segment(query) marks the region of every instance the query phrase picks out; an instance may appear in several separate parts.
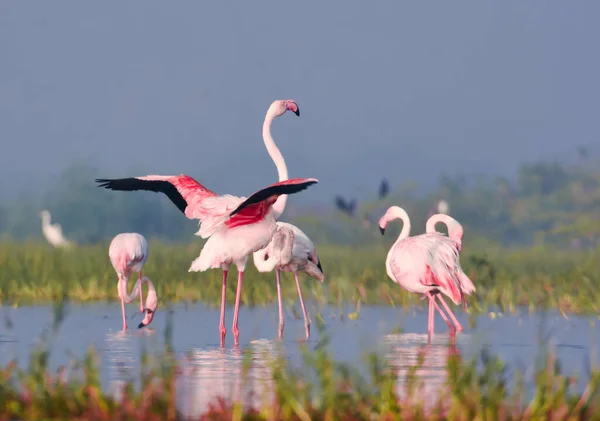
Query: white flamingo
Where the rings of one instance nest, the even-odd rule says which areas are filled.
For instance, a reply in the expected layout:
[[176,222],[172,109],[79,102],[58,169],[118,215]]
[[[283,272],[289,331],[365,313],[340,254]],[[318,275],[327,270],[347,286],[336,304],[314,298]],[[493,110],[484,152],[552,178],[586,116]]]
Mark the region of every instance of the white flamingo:
[[39,213],[42,220],[42,230],[43,234],[49,243],[54,247],[68,247],[73,244],[65,238],[61,226],[57,223],[51,224],[51,216],[49,210],[43,210]]
[[[284,321],[282,303],[280,279],[280,271],[292,272],[294,275],[305,322],[305,329],[306,337],[310,338],[310,320],[307,313],[302,296],[298,273],[303,272],[323,283],[324,277],[320,261],[317,255],[315,246],[308,236],[297,227],[289,223],[277,221],[277,231],[266,248],[253,253],[254,263],[258,271],[263,273],[270,272],[275,269],[276,273],[279,313],[279,338],[283,337]],[[284,181],[288,179],[287,166],[283,157],[275,143],[271,134],[271,125],[274,119],[284,114],[288,109],[299,115],[299,109],[294,100],[277,100],[272,103],[266,114],[262,130],[263,138],[266,148],[277,168],[279,181]],[[281,195],[272,207],[278,220],[285,208],[287,200],[287,195]]]
[[[140,312],[145,314],[144,318],[137,328],[141,328],[150,324],[153,318],[158,305],[158,301],[155,289],[151,280],[147,277],[142,275],[142,271],[148,257],[148,243],[144,236],[137,233],[121,233],[114,237],[109,246],[109,256],[113,267],[117,273],[118,277],[118,292],[121,302],[123,322],[123,331],[127,330],[127,326],[125,305],[133,301],[139,293],[140,301]],[[127,283],[132,272],[138,272],[138,279],[131,294],[127,294]],[[145,307],[143,303],[143,293],[142,282],[146,282],[148,286],[148,292]]]

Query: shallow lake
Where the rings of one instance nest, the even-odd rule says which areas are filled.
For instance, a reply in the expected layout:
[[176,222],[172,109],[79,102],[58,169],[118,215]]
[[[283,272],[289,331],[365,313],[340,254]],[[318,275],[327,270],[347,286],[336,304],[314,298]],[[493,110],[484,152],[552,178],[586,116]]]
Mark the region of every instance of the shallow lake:
[[[357,319],[339,318],[340,309],[329,307],[317,309],[306,303],[313,322],[310,340],[305,341],[303,319],[287,308],[284,340],[277,340],[278,315],[276,304],[266,308],[240,308],[240,347],[234,348],[231,330],[232,308],[226,314],[227,337],[225,350],[219,348],[219,309],[196,305],[176,305],[167,310],[160,306],[150,327],[140,330],[136,328],[141,318],[135,305],[128,306],[129,332],[121,333],[120,303],[69,306],[64,320],[52,342],[50,364],[52,371],[68,362],[73,354],[80,359],[91,345],[99,352],[103,385],[116,395],[127,380],[139,381],[139,360],[143,348],[163,350],[167,311],[171,314],[173,324],[172,343],[177,356],[182,362],[182,372],[178,381],[178,405],[186,414],[193,415],[203,411],[213,397],[221,395],[227,398],[244,397],[250,388],[258,393],[269,385],[270,371],[267,357],[282,351],[291,364],[301,365],[300,343],[306,343],[309,350],[318,344],[320,334],[316,326],[315,315],[320,312],[330,339],[328,350],[337,361],[351,363],[356,367],[364,365],[364,353],[370,351],[378,353],[397,368],[399,394],[408,367],[415,364],[420,352],[425,352],[423,367],[416,373],[430,389],[444,382],[446,358],[450,352],[460,353],[465,361],[477,357],[485,347],[508,364],[509,372],[519,371],[531,379],[537,358],[546,345],[558,357],[563,373],[577,375],[581,389],[591,366],[600,362],[596,351],[600,342],[595,325],[599,317],[563,316],[557,312],[540,312],[532,314],[521,308],[516,315],[492,318],[487,314],[477,317],[472,328],[469,322],[469,316],[457,308],[455,314],[465,330],[456,335],[455,347],[450,344],[447,327],[438,314],[431,346],[427,348],[427,307],[408,310],[390,307],[363,306]],[[53,315],[52,306],[1,308],[0,339],[0,363],[4,365],[15,358],[20,366],[26,369],[29,355],[38,343],[42,334],[51,331]],[[241,386],[243,350],[251,350],[252,360],[245,385]],[[342,313],[347,314],[355,310],[348,307]]]

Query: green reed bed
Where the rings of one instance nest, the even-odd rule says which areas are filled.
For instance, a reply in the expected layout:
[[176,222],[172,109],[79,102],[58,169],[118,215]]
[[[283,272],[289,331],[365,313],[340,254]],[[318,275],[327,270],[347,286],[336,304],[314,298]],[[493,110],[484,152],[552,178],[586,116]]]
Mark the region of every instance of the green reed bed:
[[[564,312],[598,313],[600,302],[596,290],[600,283],[600,264],[596,250],[575,253],[552,250],[533,249],[506,250],[502,249],[474,250],[466,247],[460,259],[465,272],[473,279],[477,289],[475,296],[468,299],[471,310],[478,312],[497,306],[503,311],[511,311],[517,306],[558,309]],[[51,301],[65,293],[71,300],[82,302],[117,299],[116,276],[108,258],[108,244],[93,246],[83,246],[70,250],[56,250],[44,243],[0,243],[0,298],[4,305]],[[385,269],[385,259],[388,249],[380,245],[359,248],[343,247],[319,247],[318,251],[326,277],[323,285],[302,274],[305,297],[324,304],[335,305],[349,304],[355,306],[359,301],[363,304],[391,305],[403,307],[422,303],[417,295],[407,293],[388,278]],[[150,245],[150,255],[144,273],[152,279],[163,302],[200,302],[215,306],[219,304],[221,291],[221,271],[215,270],[199,273],[187,272],[191,262],[201,251],[201,242],[185,245],[170,245],[153,241]],[[250,262],[247,269],[242,296],[243,305],[265,305],[276,301],[274,274],[259,274]],[[284,274],[283,292],[284,299],[289,305],[297,300],[297,292],[291,274]],[[236,283],[228,282],[228,300],[234,300]],[[235,270],[229,276],[235,277]]]
[[[422,392],[422,383],[415,374],[420,363],[408,370],[407,381],[401,386],[405,392],[399,397],[397,372],[393,367],[373,354],[365,355],[369,373],[361,376],[355,367],[335,362],[327,352],[327,335],[312,350],[302,345],[303,364],[301,369],[289,366],[282,357],[271,361],[271,385],[252,409],[241,403],[217,398],[199,419],[204,420],[420,420],[531,420],[600,419],[600,371],[592,371],[583,393],[577,393],[572,386],[576,380],[561,374],[558,365],[551,356],[538,368],[531,394],[526,393],[521,378],[510,378],[509,372],[500,360],[486,354],[469,362],[462,360],[459,354],[449,355],[446,366],[447,379],[437,395]],[[13,362],[0,371],[0,420],[79,420],[84,421],[107,420],[184,420],[177,408],[176,383],[180,372],[167,344],[165,351],[151,359],[147,353],[141,356],[140,388],[136,389],[132,384],[126,384],[122,400],[117,400],[102,391],[96,354],[92,348],[82,361],[72,363],[68,370],[62,368],[55,374],[48,370],[48,346],[32,353],[28,371],[19,370]],[[511,383],[515,385],[511,392],[507,386]],[[251,358],[246,358],[246,364],[252,364]]]

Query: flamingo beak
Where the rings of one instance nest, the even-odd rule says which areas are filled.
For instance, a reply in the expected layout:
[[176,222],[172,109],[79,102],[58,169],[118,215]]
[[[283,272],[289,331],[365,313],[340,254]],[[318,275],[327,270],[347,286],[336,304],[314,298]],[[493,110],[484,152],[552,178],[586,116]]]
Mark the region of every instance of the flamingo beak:
[[320,260],[320,258],[317,263],[317,266],[321,272],[322,274],[323,272],[321,264]]
[[294,112],[293,110],[294,114],[296,114],[299,118],[300,114],[300,111],[298,106]]
[[139,330],[140,329],[147,326],[152,322],[154,315],[154,311],[150,309],[146,308],[147,309],[144,309],[145,316],[141,323],[138,326]]
[[379,228],[381,235],[384,235],[385,231],[385,228],[380,226]]

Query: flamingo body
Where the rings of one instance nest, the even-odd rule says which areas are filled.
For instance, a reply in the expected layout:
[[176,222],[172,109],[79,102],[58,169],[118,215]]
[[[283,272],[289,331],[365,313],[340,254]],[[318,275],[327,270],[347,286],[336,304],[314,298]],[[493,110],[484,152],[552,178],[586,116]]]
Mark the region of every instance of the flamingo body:
[[[146,315],[143,320],[138,326],[138,329],[147,326],[153,320],[154,314],[158,305],[158,300],[155,289],[151,281],[148,277],[142,276],[142,270],[148,258],[148,243],[143,235],[136,233],[121,233],[114,237],[109,246],[109,257],[112,265],[118,276],[118,291],[121,302],[123,321],[123,330],[127,330],[127,325],[125,308],[125,304],[129,303],[134,300],[139,292],[140,302],[140,312]],[[132,272],[138,272],[138,279],[131,294],[127,293],[127,284]],[[142,282],[146,281],[149,289],[145,306],[143,302],[143,297]]]
[[[448,232],[448,237],[455,242],[455,245],[458,252],[460,254],[462,250],[462,239],[464,232],[461,224],[457,220],[446,214],[441,213],[430,216],[426,223],[426,233],[434,233],[442,235],[436,232],[435,227],[438,223],[443,223],[447,226]],[[469,277],[461,269],[458,273],[459,280],[462,290],[465,294],[470,295],[476,291],[475,286]]]
[[[315,245],[305,233],[294,225],[286,222],[278,221],[277,224],[278,232],[282,232],[280,241],[275,234],[267,247],[254,253],[254,262],[259,272],[269,272],[275,269],[285,272],[289,272],[294,273],[303,271],[318,281],[323,282],[324,278],[320,261],[317,255]],[[286,231],[291,234],[286,235]]]
[[458,281],[453,270],[447,270],[456,266],[458,254],[452,241],[446,237],[436,234],[423,234],[418,236],[410,237],[396,243],[389,251],[386,260],[386,269],[389,277],[410,292],[423,294],[437,290],[447,295],[456,304],[460,304],[462,299]]

